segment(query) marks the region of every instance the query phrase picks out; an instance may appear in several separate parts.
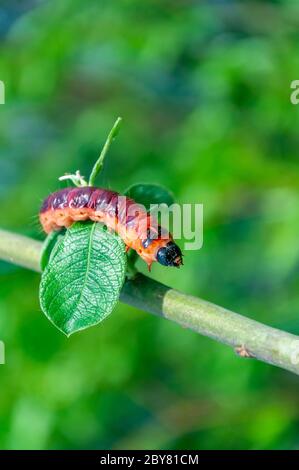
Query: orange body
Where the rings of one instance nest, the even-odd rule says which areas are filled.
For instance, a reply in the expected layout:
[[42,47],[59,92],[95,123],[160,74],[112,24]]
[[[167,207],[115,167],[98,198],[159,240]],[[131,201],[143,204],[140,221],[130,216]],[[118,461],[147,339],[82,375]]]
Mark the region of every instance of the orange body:
[[127,248],[135,249],[138,254],[147,264],[150,269],[152,263],[157,260],[157,254],[159,249],[167,246],[172,240],[171,234],[161,229],[158,225],[156,220],[146,212],[145,208],[129,198],[122,196],[115,192],[103,189],[92,187],[75,188],[71,187],[56,192],[47,197],[44,202],[39,215],[41,224],[45,232],[49,233],[54,230],[58,230],[63,227],[69,228],[75,221],[83,221],[90,220],[103,223],[111,230],[116,231],[123,240]]

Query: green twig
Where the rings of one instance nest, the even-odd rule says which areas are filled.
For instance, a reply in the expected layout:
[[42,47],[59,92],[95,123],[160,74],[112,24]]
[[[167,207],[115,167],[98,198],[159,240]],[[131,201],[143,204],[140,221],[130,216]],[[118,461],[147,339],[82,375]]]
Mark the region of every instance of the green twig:
[[118,133],[122,119],[118,117],[107,138],[100,155],[98,159],[94,165],[89,179],[89,186],[93,186],[96,178],[103,166],[105,157],[108,151],[113,140]]
[[[155,314],[173,321],[185,327],[233,347],[237,354],[243,357],[252,357],[287,370],[299,375],[299,336],[294,335],[265,325],[201,299],[190,296],[165,286],[141,274],[137,275],[126,282],[122,290],[121,301],[150,313]],[[40,260],[42,243],[20,235],[0,230],[0,259],[40,272]]]

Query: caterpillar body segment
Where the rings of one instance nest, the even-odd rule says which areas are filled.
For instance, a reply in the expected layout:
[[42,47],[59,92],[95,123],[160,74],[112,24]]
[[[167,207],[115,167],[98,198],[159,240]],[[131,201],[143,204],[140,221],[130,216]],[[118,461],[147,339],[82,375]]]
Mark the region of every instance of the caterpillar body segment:
[[123,240],[127,248],[133,248],[147,264],[149,269],[154,261],[158,261],[161,265],[179,267],[182,263],[182,254],[180,249],[173,241],[171,234],[159,226],[156,219],[147,213],[144,207],[133,200],[116,192],[91,186],[77,188],[71,187],[54,192],[45,199],[40,210],[39,216],[41,224],[45,232],[49,233],[54,230],[58,230],[62,227],[68,228],[76,221],[82,221],[89,220],[103,223],[111,230],[115,231]]

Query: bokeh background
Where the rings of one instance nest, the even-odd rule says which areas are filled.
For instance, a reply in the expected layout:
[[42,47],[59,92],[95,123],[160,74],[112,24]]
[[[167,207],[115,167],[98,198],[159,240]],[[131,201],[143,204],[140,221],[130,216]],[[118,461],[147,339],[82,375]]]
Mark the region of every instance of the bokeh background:
[[[294,0],[257,1],[119,0],[74,0],[30,1],[2,0],[0,4],[0,78],[6,84],[6,104],[0,107],[0,187],[2,227],[43,239],[35,217],[42,198],[59,187],[58,176],[79,169],[87,175],[116,116],[123,116],[124,125],[111,150],[98,184],[121,191],[134,182],[156,182],[171,188],[178,202],[204,203],[204,247],[198,252],[186,252],[184,269],[171,271],[155,265],[151,275],[163,282],[271,325],[299,334],[299,164],[299,108],[290,103],[290,82],[299,78],[299,3]],[[290,449],[299,448],[299,379],[290,373],[254,361],[238,358],[230,349],[171,323],[121,304],[104,323],[67,339],[50,324],[40,310],[38,298],[39,275],[2,262],[0,266],[0,336],[6,345],[6,365],[0,366],[0,447],[7,449],[139,449]]]

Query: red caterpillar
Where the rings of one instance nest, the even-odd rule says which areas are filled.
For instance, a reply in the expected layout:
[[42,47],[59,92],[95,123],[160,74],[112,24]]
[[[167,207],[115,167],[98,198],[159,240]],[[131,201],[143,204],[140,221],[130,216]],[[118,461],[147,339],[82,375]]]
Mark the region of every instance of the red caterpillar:
[[165,266],[172,266],[179,267],[182,263],[182,254],[180,249],[173,241],[171,234],[160,227],[155,219],[147,213],[143,207],[131,199],[112,191],[89,186],[77,188],[71,187],[52,193],[44,200],[39,214],[41,225],[46,233],[65,227],[69,227],[76,221],[90,220],[104,223],[108,228],[116,231],[123,240],[128,249],[133,248],[146,263],[150,269],[152,263],[156,261]]

